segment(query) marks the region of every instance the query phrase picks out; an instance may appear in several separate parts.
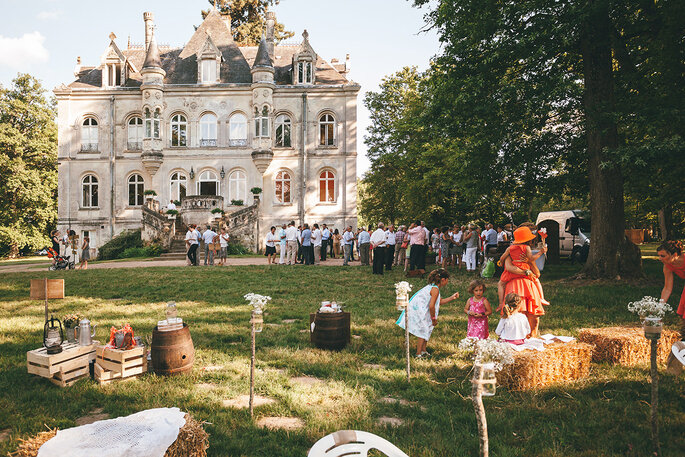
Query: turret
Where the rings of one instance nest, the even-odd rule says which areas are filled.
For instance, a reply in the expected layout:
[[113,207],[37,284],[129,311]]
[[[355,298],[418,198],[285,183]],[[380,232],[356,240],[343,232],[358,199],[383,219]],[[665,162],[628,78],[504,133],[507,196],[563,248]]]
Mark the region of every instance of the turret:
[[[161,121],[164,101],[164,79],[166,73],[161,66],[161,60],[153,29],[152,30],[146,56],[141,73],[143,80],[141,87],[142,95],[142,109],[144,120],[144,128],[143,151],[141,157],[143,164],[150,175],[154,175],[163,162]],[[147,19],[145,16],[147,30]]]
[[268,49],[266,38],[262,37],[252,69],[253,114],[254,122],[253,149],[252,157],[256,167],[262,174],[266,171],[273,157],[272,144],[271,138],[272,134],[273,94],[274,86],[274,68]]

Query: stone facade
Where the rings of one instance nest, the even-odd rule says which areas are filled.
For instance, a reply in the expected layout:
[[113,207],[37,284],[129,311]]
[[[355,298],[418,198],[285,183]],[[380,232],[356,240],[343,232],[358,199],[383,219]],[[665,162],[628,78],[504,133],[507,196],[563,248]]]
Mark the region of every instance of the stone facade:
[[[328,223],[331,227],[356,226],[356,190],[357,96],[361,86],[347,79],[348,62],[325,61],[312,49],[306,30],[299,45],[278,45],[273,42],[274,13],[267,13],[267,34],[258,47],[238,47],[233,41],[228,20],[213,9],[183,48],[158,47],[150,13],[144,13],[146,44],[119,49],[113,33],[98,66],[88,67],[77,65],[74,82],[56,87],[59,133],[58,164],[59,169],[59,229],[74,228],[80,236],[87,231],[96,247],[125,229],[141,229],[142,220],[143,190],[154,189],[163,208],[170,201],[193,195],[216,195],[219,206],[229,214],[254,204],[253,187],[263,188],[258,217],[261,245],[269,226],[289,221]],[[191,222],[186,215],[181,214],[183,222]]]

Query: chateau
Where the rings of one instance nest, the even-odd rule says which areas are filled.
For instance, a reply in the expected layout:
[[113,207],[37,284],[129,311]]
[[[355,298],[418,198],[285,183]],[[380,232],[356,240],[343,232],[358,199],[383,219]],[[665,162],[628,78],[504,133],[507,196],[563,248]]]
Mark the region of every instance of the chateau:
[[[205,207],[204,220],[189,220],[191,212],[182,214],[191,202],[206,201],[230,214],[251,206],[256,208],[259,239],[263,239],[269,226],[291,221],[325,224],[338,228],[356,224],[356,139],[357,96],[361,86],[347,79],[350,59],[325,61],[313,50],[306,30],[300,45],[274,44],[274,12],[267,12],[266,33],[257,47],[239,47],[233,40],[229,19],[213,8],[182,49],[158,45],[152,13],[144,13],[145,45],[118,47],[114,33],[97,66],[83,66],[78,58],[74,81],[56,88],[59,134],[58,156],[59,228],[90,236],[91,246],[98,247],[125,229],[141,229],[145,203],[144,191],[154,190],[163,209],[171,200],[178,200],[183,222],[205,223],[211,208]],[[263,189],[255,198],[252,188]]]

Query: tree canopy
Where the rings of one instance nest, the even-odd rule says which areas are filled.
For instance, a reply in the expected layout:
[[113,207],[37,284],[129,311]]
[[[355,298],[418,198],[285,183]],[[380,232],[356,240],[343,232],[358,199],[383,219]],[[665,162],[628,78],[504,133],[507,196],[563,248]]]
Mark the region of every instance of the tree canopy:
[[[269,7],[275,4],[278,4],[280,0],[207,0],[212,6],[216,5],[221,14],[226,14],[230,15],[231,21],[231,28],[234,39],[238,45],[253,46],[258,45],[265,31],[265,14]],[[295,34],[286,30],[283,24],[276,21],[274,29],[274,36],[276,43],[291,37]],[[209,10],[203,10],[202,15],[203,19],[209,12]]]
[[55,226],[57,215],[57,133],[54,104],[46,98],[45,90],[36,79],[27,74],[20,74],[7,89],[0,86],[0,255],[16,256],[22,249],[37,249],[49,245],[48,231]]

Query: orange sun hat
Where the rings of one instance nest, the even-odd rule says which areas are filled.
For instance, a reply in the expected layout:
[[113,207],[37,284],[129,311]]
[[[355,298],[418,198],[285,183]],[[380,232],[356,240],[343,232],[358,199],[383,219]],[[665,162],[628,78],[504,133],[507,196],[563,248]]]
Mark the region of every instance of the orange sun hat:
[[533,234],[529,227],[524,226],[520,227],[514,231],[514,244],[520,244],[525,243],[536,238],[537,237]]

